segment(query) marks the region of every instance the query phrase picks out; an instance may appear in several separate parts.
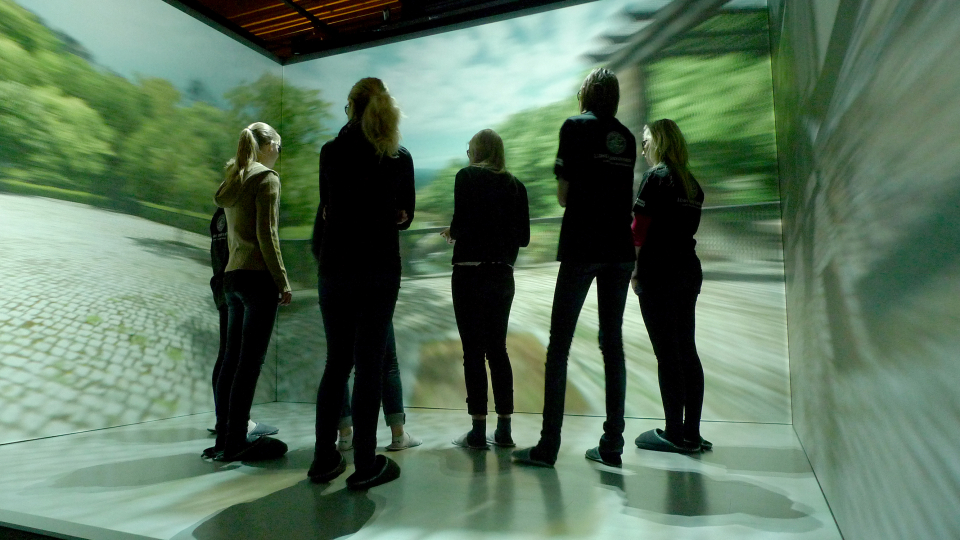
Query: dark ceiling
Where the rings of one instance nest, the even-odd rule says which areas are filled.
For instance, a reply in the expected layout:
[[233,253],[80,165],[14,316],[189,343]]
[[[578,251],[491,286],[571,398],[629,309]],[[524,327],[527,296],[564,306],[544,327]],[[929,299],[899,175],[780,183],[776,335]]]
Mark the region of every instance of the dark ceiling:
[[164,0],[284,64],[378,42],[396,39],[406,35],[426,32],[453,25],[468,24],[474,21],[546,8],[554,4],[573,4],[569,0],[270,0]]

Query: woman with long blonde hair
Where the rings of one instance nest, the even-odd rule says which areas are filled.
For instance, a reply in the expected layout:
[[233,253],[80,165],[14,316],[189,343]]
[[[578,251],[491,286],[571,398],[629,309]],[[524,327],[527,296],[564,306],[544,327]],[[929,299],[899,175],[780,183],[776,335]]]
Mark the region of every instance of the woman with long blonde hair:
[[399,478],[400,468],[394,461],[376,453],[376,427],[382,396],[382,365],[400,282],[399,230],[408,228],[414,216],[415,198],[413,162],[410,153],[400,145],[400,110],[381,79],[367,78],[359,80],[349,92],[346,110],[349,119],[336,138],[323,146],[320,156],[320,203],[314,235],[314,251],[318,258],[319,303],[327,342],[326,366],[318,389],[315,454],[308,475],[313,482],[329,482],[345,471],[347,462],[337,450],[336,439],[346,385],[352,367],[355,371],[352,411],[354,427],[353,441],[355,472],[346,479],[351,489],[365,489]]
[[[528,246],[530,238],[528,199],[524,185],[506,170],[503,140],[494,130],[486,129],[477,133],[468,143],[469,165],[457,172],[454,190],[454,213],[451,226],[441,233],[450,243],[454,243],[452,289],[454,309],[463,349],[464,378],[466,383],[468,412],[472,419],[472,430],[453,441],[458,446],[484,450],[490,443],[503,447],[512,447],[511,418],[513,412],[513,376],[506,345],[509,316],[515,292],[513,269],[520,247]],[[498,420],[496,431],[488,438],[486,434],[487,394],[486,362],[488,362]]]
[[704,390],[704,375],[695,342],[695,306],[703,280],[700,262],[695,252],[695,235],[699,226],[704,195],[700,186],[689,170],[687,145],[681,130],[673,120],[660,119],[644,127],[642,143],[643,153],[650,168],[644,175],[634,209],[633,235],[638,257],[631,283],[639,297],[642,315],[658,364],[659,383],[665,416],[665,429],[650,430],[638,436],[635,442],[639,448],[659,451],[686,453],[712,449],[712,443],[701,438],[699,428]]
[[281,254],[278,234],[280,187],[280,176],[271,169],[279,157],[281,149],[281,138],[274,128],[264,122],[256,122],[241,130],[236,157],[227,163],[225,178],[215,195],[215,203],[223,208],[226,220],[229,255],[223,278],[223,287],[227,304],[227,334],[226,347],[216,386],[217,439],[215,446],[204,451],[204,456],[224,461],[270,459],[281,457],[288,450],[284,442],[268,437],[247,437],[248,422],[257,382],[270,340],[279,305],[288,305],[293,298]]

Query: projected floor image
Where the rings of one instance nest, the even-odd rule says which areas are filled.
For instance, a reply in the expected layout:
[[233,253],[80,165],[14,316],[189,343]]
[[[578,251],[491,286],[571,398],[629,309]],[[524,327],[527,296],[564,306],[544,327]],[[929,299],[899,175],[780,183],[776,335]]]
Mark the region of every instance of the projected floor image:
[[[785,347],[786,324],[781,263],[705,262],[706,280],[697,306],[697,339],[706,379],[704,419],[719,420],[790,423],[789,369]],[[461,349],[452,303],[449,275],[403,280],[394,320],[406,405],[466,409]],[[507,343],[514,374],[515,402],[518,412],[542,411],[544,366],[557,268],[556,264],[515,270],[516,288]],[[278,394],[281,401],[314,401],[327,347],[320,323],[315,291],[297,291],[295,305],[281,313],[279,332]],[[570,356],[566,408],[568,414],[604,415],[604,384],[602,359],[597,344],[597,308],[595,291],[590,291],[581,315]],[[628,371],[627,416],[662,418],[656,363],[635,295],[630,294],[624,315],[623,334]]]
[[[0,300],[0,401],[0,443],[209,410],[213,409],[210,375],[218,350],[218,317],[210,292],[209,238],[135,217],[74,203],[42,198],[0,194]],[[259,400],[273,399],[272,369],[264,369]]]
[[[468,451],[449,444],[466,426],[466,415],[458,411],[408,410],[407,430],[425,440],[422,446],[390,454],[403,468],[400,480],[361,493],[345,489],[345,474],[330,484],[313,485],[305,477],[312,457],[314,407],[300,404],[256,405],[254,415],[281,428],[280,437],[291,446],[286,458],[270,463],[205,463],[198,454],[210,442],[205,430],[213,415],[205,414],[0,447],[0,460],[22,464],[0,477],[0,522],[43,523],[53,532],[92,538],[139,538],[217,540],[286,540],[342,538],[498,538],[509,539],[554,538],[612,539],[621,538],[740,538],[831,540],[841,539],[791,426],[707,423],[702,432],[717,445],[713,452],[691,457],[626,448],[623,469],[598,465],[583,459],[583,451],[596,444],[602,422],[596,418],[566,417],[563,444],[556,469],[535,469],[512,464],[506,451]],[[539,429],[538,415],[516,415],[513,432],[519,444],[532,443]],[[655,421],[627,420],[629,438],[656,425]],[[385,427],[378,433],[381,442],[389,437]]]

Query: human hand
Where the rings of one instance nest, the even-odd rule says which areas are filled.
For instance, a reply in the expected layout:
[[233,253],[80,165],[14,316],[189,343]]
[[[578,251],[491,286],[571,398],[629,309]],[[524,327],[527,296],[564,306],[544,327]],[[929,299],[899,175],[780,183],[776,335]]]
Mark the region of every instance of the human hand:
[[292,291],[286,291],[281,293],[278,302],[279,306],[285,306],[289,305],[292,301]]
[[451,231],[449,226],[439,233],[444,239],[445,239],[447,243],[451,245],[455,243],[455,239],[451,237]]
[[639,296],[639,284],[636,267],[634,269],[630,278],[630,284],[631,288],[635,294]]
[[407,212],[404,210],[397,210],[397,215],[396,222],[399,226],[403,224],[409,220]]

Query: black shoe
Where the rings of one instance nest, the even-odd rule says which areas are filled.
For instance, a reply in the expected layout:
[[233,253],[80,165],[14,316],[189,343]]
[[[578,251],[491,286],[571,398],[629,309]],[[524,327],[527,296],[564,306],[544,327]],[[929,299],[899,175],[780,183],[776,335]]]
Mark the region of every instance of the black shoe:
[[514,442],[510,433],[501,433],[500,431],[496,431],[492,436],[487,436],[486,442],[489,444],[504,448],[511,448],[516,446],[515,442]]
[[622,459],[620,454],[602,451],[597,446],[586,451],[585,456],[586,459],[614,467],[622,467]]
[[400,474],[400,468],[397,463],[383,455],[377,455],[373,466],[364,470],[359,470],[348,477],[346,481],[348,488],[356,490],[363,490],[384,484],[399,478]]
[[315,483],[326,483],[332,481],[344,472],[347,466],[345,458],[337,452],[337,460],[330,459],[328,460],[322,460],[315,458],[308,472],[308,476],[311,481]]
[[203,450],[201,457],[205,459],[216,459],[216,456],[222,452],[222,448],[216,446],[212,446]]
[[238,447],[231,448],[227,448],[219,455],[215,459],[219,461],[263,461],[277,459],[285,455],[288,449],[287,445],[281,441],[267,436],[256,439],[251,442],[245,442]]
[[512,453],[512,457],[514,461],[521,464],[547,468],[553,468],[555,463],[555,458],[551,461],[538,455],[536,446],[531,448],[517,450]]
[[456,446],[472,449],[481,450],[489,449],[486,438],[483,434],[478,436],[472,431],[470,431],[451,442]]
[[642,449],[665,452],[680,453],[696,453],[701,451],[701,446],[694,443],[688,446],[685,441],[683,446],[675,444],[664,437],[664,431],[659,429],[654,429],[641,434],[636,438],[635,443],[638,448]]

